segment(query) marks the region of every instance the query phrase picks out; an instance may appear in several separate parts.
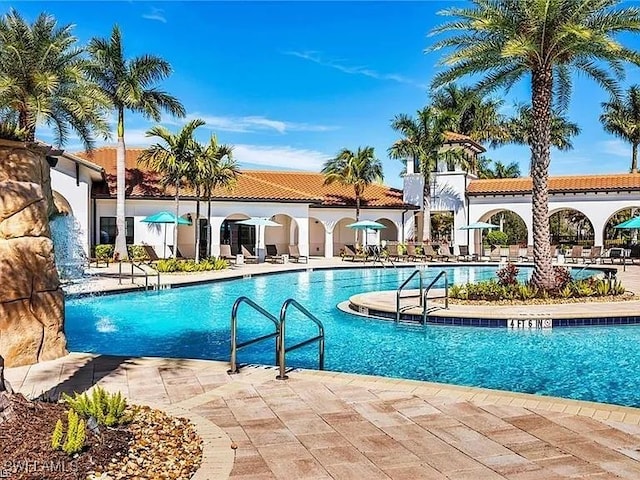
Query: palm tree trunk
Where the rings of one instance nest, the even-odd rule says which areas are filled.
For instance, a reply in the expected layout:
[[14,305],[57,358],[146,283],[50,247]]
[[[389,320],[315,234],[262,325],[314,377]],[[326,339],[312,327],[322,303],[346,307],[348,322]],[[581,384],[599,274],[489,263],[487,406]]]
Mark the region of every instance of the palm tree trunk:
[[211,216],[211,195],[212,194],[208,193],[207,202],[208,202],[207,209],[207,256],[211,258],[212,252],[212,241]]
[[179,193],[180,181],[179,178],[176,182],[175,206],[175,218],[174,223],[173,242],[174,246],[173,247],[173,258],[177,260],[178,242],[178,226],[179,204]]
[[116,235],[114,252],[121,259],[127,259],[125,212],[126,174],[126,150],[124,138],[124,110],[119,108],[118,113],[117,138],[116,163],[117,176],[116,205]]
[[[430,239],[430,216],[431,196],[430,185],[431,187],[430,174],[423,173],[424,182],[423,189],[423,198],[422,213],[423,215],[421,240],[424,242],[428,242]],[[416,240],[418,239],[418,235],[416,235]]]
[[633,143],[632,146],[632,156],[631,173],[638,173],[637,159],[638,147],[638,143]]
[[196,192],[197,196],[196,206],[195,225],[195,260],[198,264],[200,260],[200,245],[201,241],[200,236],[199,220],[200,212],[200,199],[199,192]]
[[[356,217],[355,219],[357,223],[359,221],[360,213],[361,202],[360,195],[358,191],[356,191]],[[355,229],[355,238],[357,244],[358,242],[358,229]],[[367,232],[363,232],[363,237],[366,233]],[[364,242],[364,237],[363,240]]]
[[534,270],[531,282],[534,286],[548,290],[554,287],[554,279],[550,246],[550,238],[548,208],[548,172],[550,160],[550,130],[551,106],[553,87],[552,69],[542,69],[533,72],[532,79],[532,109],[531,154],[532,198],[533,244]]

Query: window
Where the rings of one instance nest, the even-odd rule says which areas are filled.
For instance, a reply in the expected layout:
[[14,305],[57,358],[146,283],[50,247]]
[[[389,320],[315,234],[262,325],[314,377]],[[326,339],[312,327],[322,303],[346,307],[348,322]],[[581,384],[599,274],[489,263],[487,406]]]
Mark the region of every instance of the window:
[[[100,234],[99,243],[104,244],[115,244],[115,240],[117,231],[116,224],[116,217],[100,217]],[[126,242],[128,245],[134,243],[134,217],[125,217],[125,232]]]

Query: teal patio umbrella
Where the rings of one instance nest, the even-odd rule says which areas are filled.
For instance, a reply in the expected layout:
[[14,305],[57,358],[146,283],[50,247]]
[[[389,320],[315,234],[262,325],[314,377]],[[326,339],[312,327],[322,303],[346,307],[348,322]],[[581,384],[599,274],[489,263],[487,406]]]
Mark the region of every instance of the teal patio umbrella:
[[365,234],[363,236],[363,244],[366,244],[366,232],[368,230],[380,230],[388,227],[378,222],[367,220],[360,220],[362,221],[355,222],[347,225],[347,228],[351,228],[357,230],[361,230],[365,231]]
[[[165,224],[164,231],[163,258],[166,258],[166,242],[167,224],[176,224],[176,218],[174,214],[170,212],[164,211],[147,217],[141,220],[141,222],[148,223],[161,224]],[[177,220],[178,225],[191,225],[190,221],[182,217],[178,217]],[[177,245],[173,247],[177,249]]]
[[[487,229],[493,229],[498,227],[497,225],[489,223],[478,221],[464,226],[459,228],[459,230],[468,230],[466,231],[475,230],[481,230],[481,237],[480,250],[481,250],[480,254],[482,254],[482,230]],[[469,244],[469,237],[467,237],[467,244]],[[467,249],[469,249],[469,245],[467,245]],[[475,246],[475,241],[474,244]]]
[[636,216],[622,223],[615,226],[614,227],[614,228],[619,229],[640,229],[640,216]]

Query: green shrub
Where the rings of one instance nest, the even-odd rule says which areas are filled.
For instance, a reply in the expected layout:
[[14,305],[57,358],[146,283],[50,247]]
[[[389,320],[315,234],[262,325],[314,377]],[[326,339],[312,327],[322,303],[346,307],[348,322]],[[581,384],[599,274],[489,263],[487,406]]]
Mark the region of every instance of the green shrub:
[[525,300],[531,299],[537,297],[537,289],[533,285],[527,284],[518,284],[518,292],[520,299]]
[[99,244],[95,246],[95,257],[99,259],[109,259],[113,257],[114,251],[114,245],[108,244]]
[[499,279],[499,283],[504,286],[510,285],[514,285],[518,284],[518,279],[519,269],[512,263],[507,263],[505,266],[497,270],[496,275]]
[[493,230],[488,232],[485,238],[485,243],[496,246],[508,246],[508,236],[506,233],[499,231]]
[[225,260],[220,258],[210,257],[197,263],[193,260],[187,260],[165,259],[156,262],[155,266],[156,270],[162,273],[179,272],[193,272],[212,271],[225,269],[229,267],[229,263]]
[[398,254],[401,255],[405,255],[407,251],[407,248],[405,244],[401,243],[399,243],[398,246]]
[[149,256],[146,250],[143,245],[130,245],[128,248],[129,258],[134,261],[145,261],[149,260]]
[[70,455],[80,452],[84,448],[84,444],[86,437],[86,427],[84,419],[80,419],[79,415],[72,409],[67,413],[67,427],[66,438],[64,434],[64,427],[61,419],[57,420],[52,436],[51,445],[54,450],[61,450]]
[[86,393],[80,394],[76,393],[73,398],[63,393],[63,400],[79,415],[85,418],[93,417],[99,425],[112,426],[128,422],[130,420],[125,416],[126,402],[119,391],[117,394],[111,394],[107,392],[102,388],[98,386],[93,391],[90,398]]

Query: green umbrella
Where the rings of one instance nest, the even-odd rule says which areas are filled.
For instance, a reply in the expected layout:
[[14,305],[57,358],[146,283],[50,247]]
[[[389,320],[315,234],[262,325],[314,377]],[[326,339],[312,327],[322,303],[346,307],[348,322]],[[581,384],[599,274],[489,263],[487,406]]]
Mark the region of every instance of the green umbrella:
[[[163,258],[166,258],[166,235],[167,231],[166,224],[176,224],[176,218],[174,214],[170,212],[164,211],[147,217],[140,221],[147,223],[165,224],[164,233]],[[191,225],[190,221],[182,217],[178,217],[177,220],[178,225]],[[173,247],[177,249],[177,245]]]

